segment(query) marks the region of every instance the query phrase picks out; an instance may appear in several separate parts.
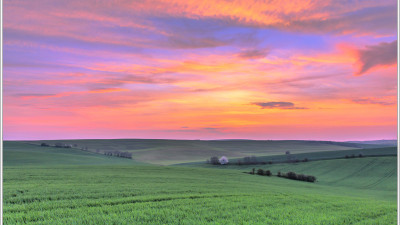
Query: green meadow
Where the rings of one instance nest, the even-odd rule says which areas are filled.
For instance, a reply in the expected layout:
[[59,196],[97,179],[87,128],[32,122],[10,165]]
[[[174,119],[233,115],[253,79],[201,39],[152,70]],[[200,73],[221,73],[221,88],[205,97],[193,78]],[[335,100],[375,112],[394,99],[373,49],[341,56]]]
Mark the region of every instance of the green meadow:
[[[126,140],[127,144],[121,144],[124,140],[102,140],[101,143],[111,142],[108,146],[115,146],[118,141],[121,151],[123,146],[133,152],[133,160],[129,159],[107,156],[73,148],[40,147],[36,142],[4,142],[4,177],[3,224],[10,224],[397,224],[397,165],[396,148],[376,148],[377,146],[356,145],[292,141],[277,143],[242,141],[235,147],[233,142],[217,141],[211,144],[198,141],[182,141],[173,141],[175,145],[167,146],[164,151],[158,142],[152,145],[149,140],[135,140],[138,151],[136,156],[130,140]],[[308,162],[290,163],[279,163],[260,165],[215,165],[205,164],[205,159],[214,155],[219,156],[233,150],[237,158],[252,155],[267,159],[274,157],[283,157],[285,147],[290,150],[294,157],[302,158],[306,156],[313,160]],[[187,156],[180,160],[156,160],[152,163],[139,156],[146,150],[171,152],[172,146],[181,146],[178,152],[183,152],[184,146],[195,146],[190,149],[198,149],[202,145],[206,153],[191,158]],[[274,175],[279,171],[284,172],[290,171],[317,176],[317,182],[311,183],[286,179],[275,176],[269,177],[247,174],[253,168],[269,169]],[[339,158],[346,154],[356,154],[361,150],[366,157],[358,158]],[[97,140],[85,140],[86,145],[94,147]],[[173,162],[180,164],[164,166]]]
[[175,164],[184,162],[203,161],[214,155],[220,156],[224,155],[230,158],[243,157],[252,155],[257,156],[281,155],[287,151],[298,154],[299,153],[321,152],[328,151],[336,151],[367,148],[386,147],[386,145],[374,144],[352,143],[321,141],[303,141],[295,140],[273,141],[237,140],[213,140],[209,141],[201,140],[174,140],[152,139],[93,139],[89,140],[54,140],[34,141],[24,142],[29,144],[38,145],[45,143],[52,145],[59,143],[74,145],[78,148],[83,149],[87,149],[92,152],[119,151],[124,151],[131,152],[135,160],[152,164],[167,165]]

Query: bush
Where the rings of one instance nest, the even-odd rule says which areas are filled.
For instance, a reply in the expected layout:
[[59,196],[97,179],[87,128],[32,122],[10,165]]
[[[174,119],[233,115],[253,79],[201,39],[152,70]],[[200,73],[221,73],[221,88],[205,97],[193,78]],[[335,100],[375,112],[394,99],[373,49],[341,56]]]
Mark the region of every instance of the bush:
[[305,181],[310,182],[315,182],[316,181],[316,177],[314,176],[309,175],[308,177],[307,175],[307,180]]
[[278,170],[277,176],[280,177],[282,176],[281,172],[279,171]]
[[272,174],[270,170],[266,170],[265,173],[266,176],[271,176]]
[[218,158],[219,157],[214,156],[210,158],[210,162],[212,165],[216,165],[220,164]]
[[294,172],[289,172],[285,174],[283,174],[280,172],[279,171],[277,177],[283,177],[294,180],[297,180],[309,182],[314,182],[316,181],[316,177],[311,175],[297,174]]
[[307,176],[306,176],[302,174],[298,174],[297,176],[297,180],[306,181],[307,180]]
[[292,172],[288,172],[286,175],[287,178],[292,179],[297,179],[297,177],[296,173]]
[[264,170],[262,169],[258,169],[257,171],[257,175],[264,175]]
[[363,158],[363,154],[361,152],[358,156],[361,158],[362,156]]
[[49,144],[45,143],[41,143],[41,146],[46,147],[51,146]]

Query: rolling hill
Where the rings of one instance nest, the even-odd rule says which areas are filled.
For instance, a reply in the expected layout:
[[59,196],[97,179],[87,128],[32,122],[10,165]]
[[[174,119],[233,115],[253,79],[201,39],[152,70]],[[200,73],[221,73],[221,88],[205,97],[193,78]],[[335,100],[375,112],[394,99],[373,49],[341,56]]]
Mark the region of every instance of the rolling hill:
[[[107,156],[72,148],[39,147],[36,143],[4,142],[3,224],[192,224],[396,224],[397,216],[396,188],[397,168],[397,158],[392,156],[321,160],[295,164],[279,163],[270,165],[230,166],[214,166],[194,163],[184,166],[167,166],[147,164],[133,160]],[[275,174],[279,171],[285,172],[292,171],[317,176],[317,183],[311,183],[285,179],[274,176],[270,177],[245,174],[253,167],[271,170]],[[319,157],[334,156],[334,152],[324,149],[318,153],[316,146],[325,144],[312,142],[308,149],[304,143],[299,152],[313,148],[313,152],[299,154],[310,154]],[[365,151],[393,153],[393,149],[370,149],[342,150],[337,152]],[[252,149],[252,145],[245,146],[243,141],[237,149],[247,148],[247,152],[263,152],[261,147]],[[150,144],[142,143],[142,147]]]
[[285,153],[285,151],[289,151],[293,153],[300,153],[330,151],[336,151],[354,149],[381,147],[380,145],[324,141],[302,141],[296,140],[274,141],[240,140],[214,140],[210,141],[200,140],[173,140],[151,139],[92,139],[90,140],[56,140],[28,141],[23,143],[39,145],[45,143],[52,145],[56,143],[70,144],[79,149],[87,149],[94,152],[116,151],[114,150],[131,152],[133,158],[137,161],[155,164],[168,165],[186,162],[203,161],[215,155],[220,156],[224,155],[230,158],[250,156],[252,155],[257,156],[280,155]]

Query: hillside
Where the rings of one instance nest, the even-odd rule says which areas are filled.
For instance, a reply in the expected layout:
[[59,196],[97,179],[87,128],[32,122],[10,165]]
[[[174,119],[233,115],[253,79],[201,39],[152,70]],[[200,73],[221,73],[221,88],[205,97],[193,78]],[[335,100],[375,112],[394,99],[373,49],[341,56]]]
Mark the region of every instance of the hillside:
[[[4,145],[4,190],[3,212],[4,224],[189,224],[382,224],[395,224],[397,212],[396,195],[396,178],[397,170],[396,157],[379,157],[325,160],[293,164],[278,164],[254,166],[258,168],[269,169],[274,173],[293,171],[317,176],[317,183],[310,183],[285,179],[274,176],[269,177],[246,174],[253,166],[215,166],[208,168],[139,164],[133,160],[106,156],[69,148],[42,147],[25,143],[7,142]],[[314,152],[306,154],[333,154],[329,152]]]
[[27,143],[39,145],[44,142],[53,145],[57,143],[69,144],[95,152],[115,151],[114,150],[131,152],[134,160],[143,162],[156,164],[167,165],[186,162],[202,161],[215,155],[218,156],[224,155],[230,158],[250,156],[253,155],[258,156],[279,155],[284,154],[286,150],[295,153],[317,152],[326,151],[337,151],[355,149],[379,147],[379,145],[372,145],[355,143],[320,141],[300,141],[296,140],[278,141],[235,140],[215,140],[211,141],[199,140],[171,140],[149,139],[93,139],[91,140],[56,140],[28,141],[24,143]]
[[369,144],[378,145],[390,147],[391,146],[397,146],[397,140],[372,140],[368,141],[348,141],[348,143],[366,144]]
[[88,165],[111,164],[141,164],[133,160],[115,157],[111,157],[71,148],[40,147],[40,146],[20,142],[6,141],[4,143],[3,155],[4,159],[3,164],[5,166],[29,166],[74,165]]
[[[363,157],[368,157],[391,156],[397,156],[397,147],[386,147],[384,148],[378,148],[358,149],[354,149],[343,151],[330,151],[312,152],[293,154],[292,152],[289,156],[285,154],[265,156],[259,156],[255,158],[259,164],[264,163],[266,164],[271,163],[287,163],[288,160],[296,161],[297,160],[301,162],[305,159],[308,161],[324,160],[337,159],[343,159],[347,157],[350,158],[357,158],[361,155]],[[195,166],[199,166],[212,167],[212,165],[206,164],[206,161],[202,160],[203,161],[176,164],[176,165]],[[229,163],[226,167],[232,166],[238,163],[238,161],[244,162],[243,158],[230,158]]]

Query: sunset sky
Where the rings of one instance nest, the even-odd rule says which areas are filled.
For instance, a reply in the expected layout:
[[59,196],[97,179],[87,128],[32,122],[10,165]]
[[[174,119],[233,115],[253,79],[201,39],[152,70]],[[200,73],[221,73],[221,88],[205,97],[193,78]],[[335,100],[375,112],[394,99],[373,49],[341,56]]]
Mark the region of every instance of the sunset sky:
[[4,4],[3,115],[3,134],[5,140],[19,139],[126,138],[212,139],[268,139],[349,140],[396,139],[397,56],[396,0],[353,1],[349,0],[287,1],[214,0],[206,1],[180,0],[106,1],[4,0]]

